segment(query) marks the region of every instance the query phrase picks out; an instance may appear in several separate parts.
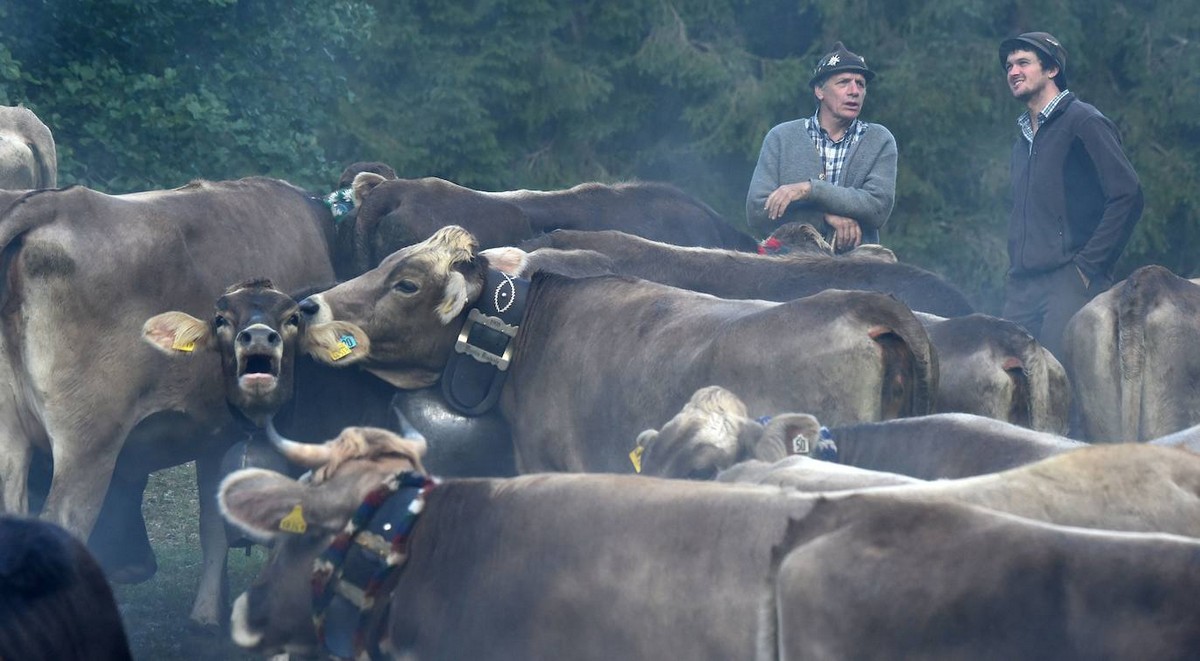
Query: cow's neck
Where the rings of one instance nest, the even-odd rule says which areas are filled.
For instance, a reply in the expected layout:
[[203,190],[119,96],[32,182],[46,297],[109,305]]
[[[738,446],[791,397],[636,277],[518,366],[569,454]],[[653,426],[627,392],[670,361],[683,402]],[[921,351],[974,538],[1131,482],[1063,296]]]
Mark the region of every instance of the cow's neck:
[[441,376],[443,397],[452,408],[465,415],[475,416],[489,411],[496,405],[514,358],[520,328],[523,323],[532,290],[529,281],[511,276],[495,269],[489,269],[481,292],[467,313],[457,340]]
[[269,443],[264,430],[265,421],[257,421],[248,416],[240,409],[227,401],[226,403],[232,419],[231,426],[243,440]]
[[313,620],[321,643],[334,658],[347,659],[379,656],[380,639],[384,633],[391,592],[407,559],[410,535],[424,507],[426,497],[440,483],[439,479],[411,471],[404,471],[391,477],[368,494],[351,519],[313,565]]

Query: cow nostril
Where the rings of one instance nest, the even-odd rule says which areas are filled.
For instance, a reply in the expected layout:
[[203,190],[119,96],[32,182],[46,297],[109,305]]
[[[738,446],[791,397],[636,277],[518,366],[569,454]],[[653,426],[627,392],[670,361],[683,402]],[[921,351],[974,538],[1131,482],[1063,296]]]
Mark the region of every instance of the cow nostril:
[[267,340],[268,344],[272,345],[276,345],[280,343],[281,339],[277,332],[272,331],[268,335]]
[[243,331],[238,333],[236,340],[243,345],[248,345],[252,339],[251,334],[245,331]]
[[300,311],[307,316],[314,316],[319,310],[319,305],[313,298],[309,297],[301,301],[299,305]]

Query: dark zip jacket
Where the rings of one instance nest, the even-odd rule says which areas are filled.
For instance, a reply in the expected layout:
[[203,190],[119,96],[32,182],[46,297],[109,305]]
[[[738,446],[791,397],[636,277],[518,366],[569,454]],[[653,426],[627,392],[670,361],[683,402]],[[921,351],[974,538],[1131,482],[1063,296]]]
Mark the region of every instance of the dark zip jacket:
[[1008,229],[1008,242],[1011,276],[1049,272],[1073,262],[1090,280],[1100,275],[1111,279],[1113,268],[1129,239],[1143,209],[1143,194],[1137,175],[1124,154],[1116,126],[1093,106],[1077,99],[1072,92],[1067,94],[1038,128],[1032,146],[1020,135],[1013,148],[1011,162],[1013,206]]

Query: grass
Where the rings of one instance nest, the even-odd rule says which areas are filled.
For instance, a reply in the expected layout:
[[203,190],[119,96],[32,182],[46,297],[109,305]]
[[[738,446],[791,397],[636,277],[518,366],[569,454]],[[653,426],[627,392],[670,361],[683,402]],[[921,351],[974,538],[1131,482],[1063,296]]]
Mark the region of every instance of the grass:
[[[137,585],[114,585],[116,597],[125,623],[134,657],[136,661],[211,660],[231,661],[261,659],[260,655],[247,654],[231,642],[227,632],[203,628],[192,623],[188,617],[199,580],[201,559],[194,463],[190,463],[153,474],[146,491],[143,507],[150,539],[158,560],[158,573],[147,582]],[[265,560],[265,550],[257,546],[249,556],[239,549],[229,553],[230,593],[235,597],[245,589]]]

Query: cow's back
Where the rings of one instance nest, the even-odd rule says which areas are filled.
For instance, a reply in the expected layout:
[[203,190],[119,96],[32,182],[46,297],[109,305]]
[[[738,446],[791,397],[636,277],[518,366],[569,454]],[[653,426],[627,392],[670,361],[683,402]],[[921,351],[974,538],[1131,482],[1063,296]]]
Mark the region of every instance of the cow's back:
[[892,472],[927,480],[965,477],[1009,469],[1080,447],[1085,444],[1062,437],[971,414],[949,413],[835,427],[830,430],[838,449],[838,461],[845,464],[880,471]]
[[835,257],[813,254],[790,254],[782,256],[765,256],[728,250],[698,250],[676,245],[668,238],[656,241],[619,231],[581,231],[559,230],[526,242],[525,249],[554,248],[565,250],[591,250],[611,257],[613,272],[727,298],[785,301],[812,295],[827,289],[859,289],[893,294],[912,309],[949,317],[972,313],[972,307],[964,295],[938,275],[911,264]]
[[516,190],[490,194],[520,207],[529,219],[535,232],[549,232],[557,230],[604,231],[611,230],[679,246],[698,246],[753,251],[756,244],[751,237],[730,225],[712,208],[700,200],[671,185],[659,182],[624,182],[611,185],[589,182],[568,189],[549,191]]
[[[806,411],[832,423],[883,419],[892,408],[929,413],[936,386],[936,363],[923,328],[908,309],[893,299],[877,293],[832,291],[782,304],[760,301],[728,300],[621,276],[570,279],[542,274],[534,278],[530,307],[521,329],[501,402],[512,429],[519,470],[580,470],[629,472],[626,456],[638,432],[663,424],[700,388],[719,384],[737,393],[746,403],[752,416],[772,415],[780,411]],[[885,357],[894,351],[906,354],[909,371],[892,373]]]
[[544,474],[499,481],[461,480],[448,483],[431,494],[410,545],[410,559],[393,594],[391,641],[395,648],[416,658],[753,659],[760,642],[771,643],[771,579],[777,546],[785,542],[789,528],[809,511],[809,500],[776,489],[619,476]]
[[782,559],[778,581],[781,658],[878,659],[987,659],[1192,658],[1200,640],[1194,605],[1200,586],[1194,567],[1200,544],[1194,539],[1169,535],[1116,533],[1050,525],[953,503],[907,503],[881,496],[858,495],[819,503],[799,531],[803,536]]

